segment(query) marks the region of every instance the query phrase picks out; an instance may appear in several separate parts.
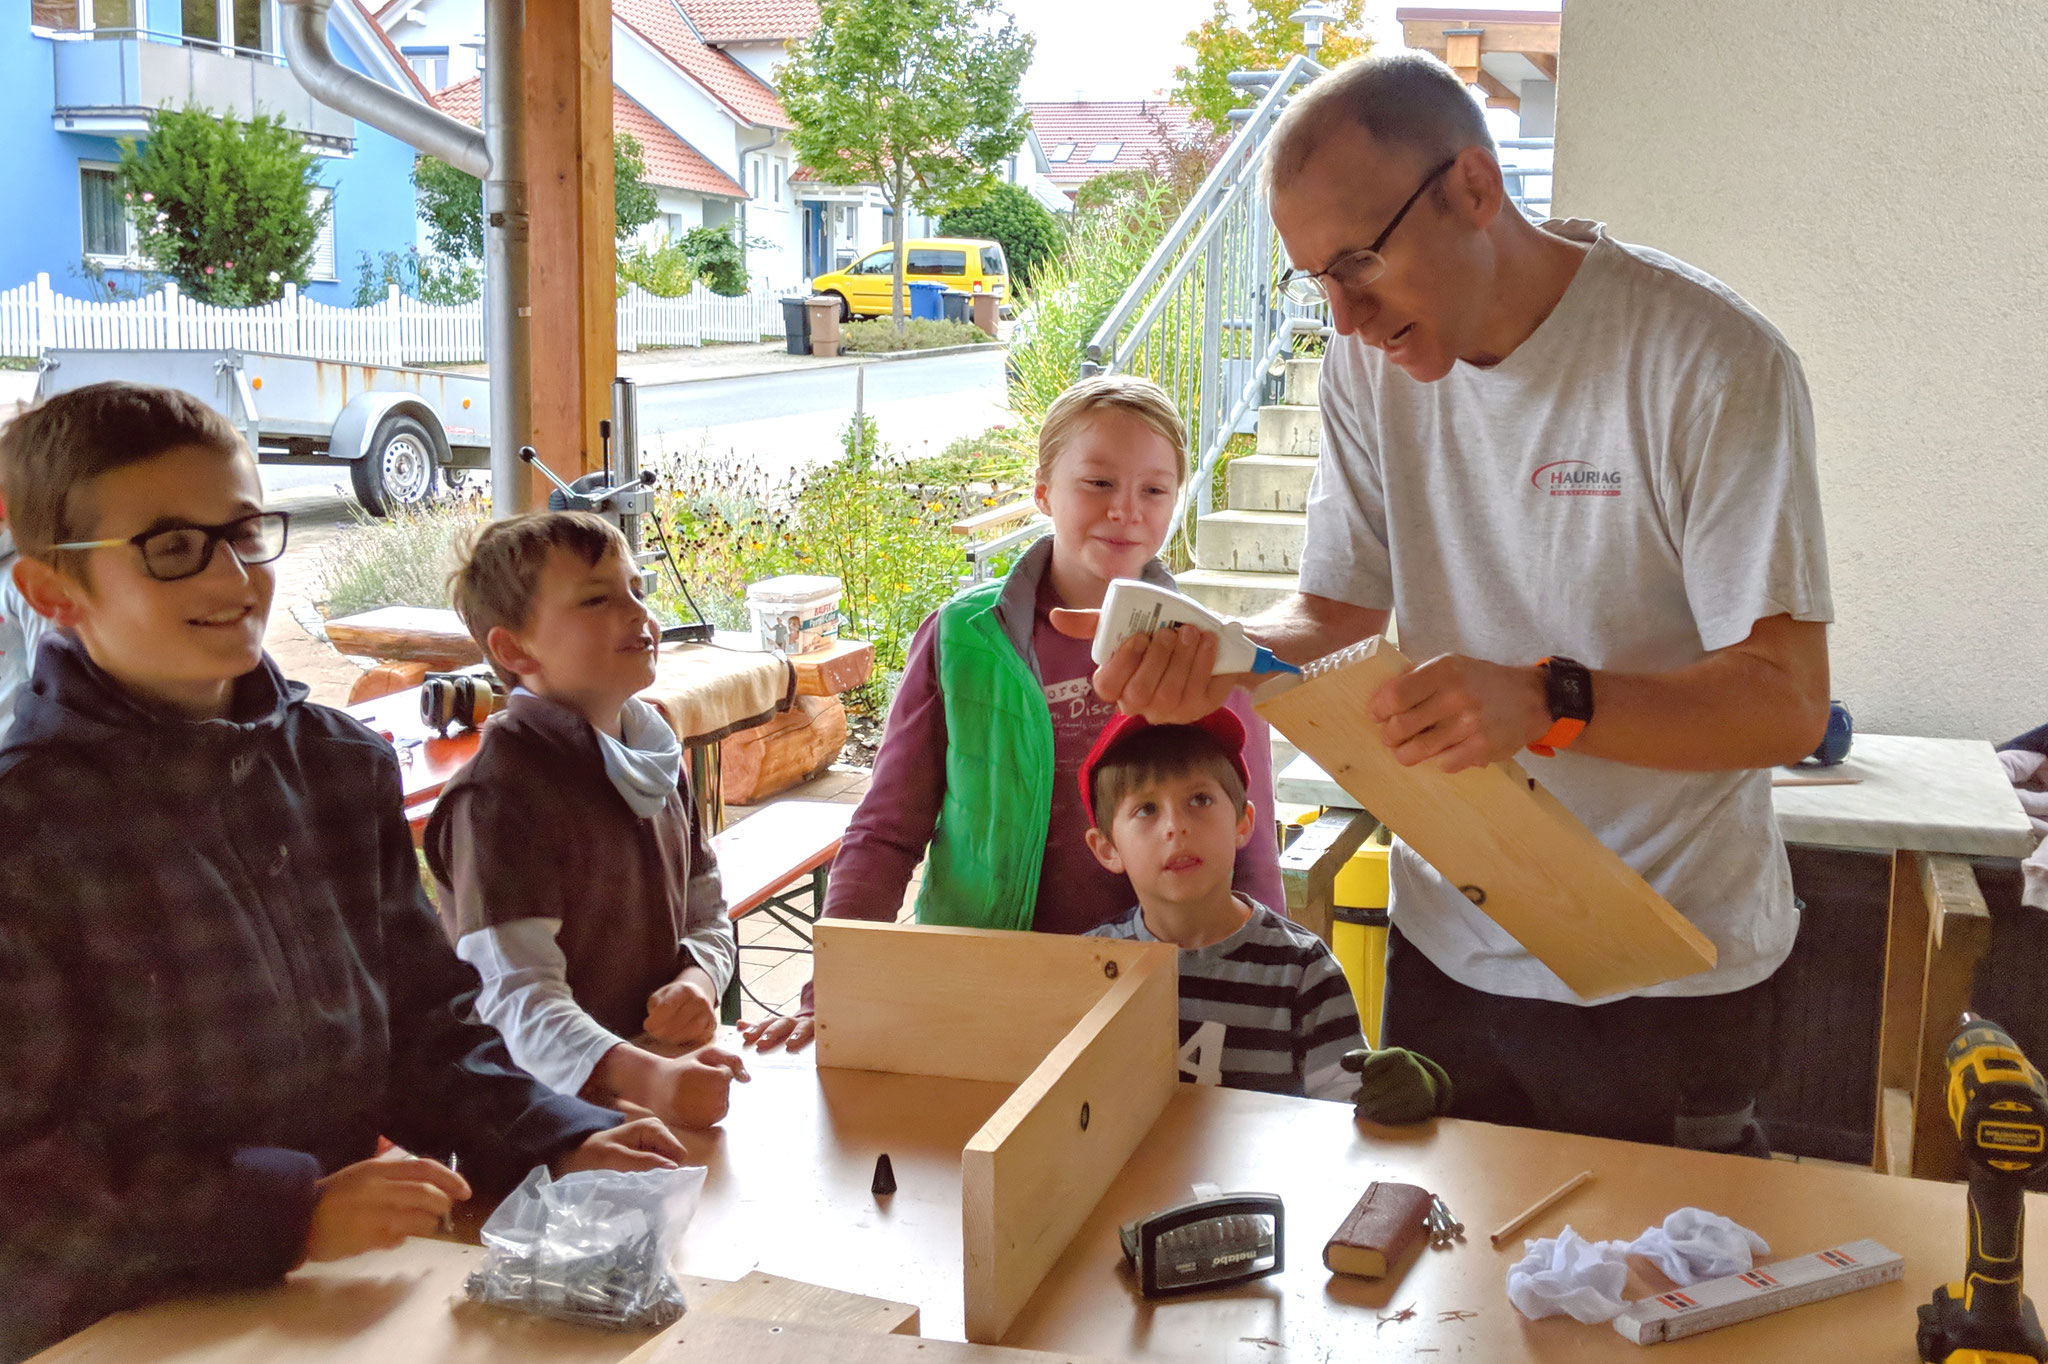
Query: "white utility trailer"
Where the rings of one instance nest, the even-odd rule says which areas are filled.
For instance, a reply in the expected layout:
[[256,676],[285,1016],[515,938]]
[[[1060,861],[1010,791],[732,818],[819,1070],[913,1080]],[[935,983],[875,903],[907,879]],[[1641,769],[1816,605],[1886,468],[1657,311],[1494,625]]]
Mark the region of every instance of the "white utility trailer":
[[123,380],[175,388],[190,393],[229,418],[263,464],[347,465],[358,501],[374,516],[427,502],[439,487],[454,487],[470,469],[487,475],[489,467],[489,399],[487,378],[427,369],[361,364],[233,349],[127,350],[50,349],[42,354],[38,398],[106,381]]

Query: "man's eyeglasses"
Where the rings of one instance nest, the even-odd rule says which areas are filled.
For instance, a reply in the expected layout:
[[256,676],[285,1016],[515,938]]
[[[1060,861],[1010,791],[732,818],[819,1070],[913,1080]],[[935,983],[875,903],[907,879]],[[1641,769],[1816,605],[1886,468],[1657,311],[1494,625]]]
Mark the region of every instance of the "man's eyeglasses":
[[286,545],[289,513],[274,510],[211,526],[175,526],[141,533],[130,538],[58,543],[54,549],[79,551],[133,545],[141,552],[145,571],[155,580],[168,582],[196,576],[210,566],[216,545],[224,542],[242,565],[269,563],[281,555]]
[[1380,252],[1408,212],[1430,186],[1456,164],[1455,156],[1433,169],[1396,212],[1386,227],[1370,245],[1340,255],[1321,271],[1310,271],[1294,268],[1282,275],[1277,285],[1280,292],[1294,302],[1311,306],[1328,302],[1330,281],[1340,289],[1366,286],[1378,279],[1386,270],[1386,263]]

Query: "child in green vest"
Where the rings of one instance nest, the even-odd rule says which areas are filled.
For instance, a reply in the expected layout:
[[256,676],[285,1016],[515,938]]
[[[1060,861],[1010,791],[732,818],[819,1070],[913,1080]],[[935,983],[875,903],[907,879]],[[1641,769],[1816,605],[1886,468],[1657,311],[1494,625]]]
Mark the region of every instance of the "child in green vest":
[[[1098,609],[1113,578],[1138,578],[1173,587],[1157,555],[1171,530],[1187,468],[1185,427],[1165,392],[1149,380],[1106,375],[1079,383],[1056,400],[1042,424],[1033,501],[1053,522],[1052,534],[1027,550],[1003,580],[967,587],[925,621],[913,637],[870,785],[833,864],[825,916],[890,921],[901,918],[909,880],[921,861],[926,865],[915,909],[919,923],[1081,934],[1124,916],[1136,898],[1127,877],[1103,867],[1089,851],[1076,773],[1116,708],[1093,694],[1090,641],[1063,636],[1050,622],[1055,609]],[[1229,703],[1246,725],[1249,785],[1258,831],[1237,861],[1234,885],[1259,903],[1283,904],[1274,833],[1270,733],[1240,691]],[[750,1044],[801,1048],[813,1035],[809,987],[798,1014],[741,1027]]]

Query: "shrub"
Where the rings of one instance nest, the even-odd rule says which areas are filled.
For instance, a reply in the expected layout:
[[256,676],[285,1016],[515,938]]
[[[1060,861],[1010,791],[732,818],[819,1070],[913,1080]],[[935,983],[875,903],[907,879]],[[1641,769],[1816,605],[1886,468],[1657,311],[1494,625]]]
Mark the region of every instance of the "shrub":
[[385,251],[374,257],[362,251],[354,299],[356,307],[372,306],[386,299],[389,286],[396,283],[404,295],[429,304],[447,306],[471,303],[481,296],[482,268],[474,261],[454,260],[408,248],[405,252]]
[[1010,344],[1011,406],[1032,441],[1050,403],[1077,379],[1087,343],[1132,282],[1172,222],[1171,191],[1157,182],[1143,178],[1132,181],[1129,193],[1114,195],[1094,210],[1077,214],[1062,250],[1041,265],[1031,288],[1024,294],[1019,327]]
[[981,203],[946,214],[940,222],[941,233],[948,236],[993,239],[1002,245],[1015,288],[1028,284],[1038,264],[1058,250],[1064,236],[1059,220],[1028,191],[1009,183],[997,185]]
[[638,244],[619,253],[617,267],[621,295],[628,281],[662,298],[684,296],[700,281],[714,292],[728,297],[747,293],[749,284],[745,256],[748,245],[767,245],[741,237],[736,226],[692,228],[680,238],[664,238],[657,246]]
[[841,350],[847,353],[882,353],[986,343],[993,339],[974,325],[940,320],[911,319],[902,333],[896,332],[892,319],[881,318],[843,324],[841,330]]
[[489,519],[488,499],[477,493],[412,509],[394,508],[387,518],[375,518],[357,509],[353,513],[355,525],[323,545],[314,570],[316,594],[331,615],[340,616],[391,605],[444,607],[450,604],[445,581],[455,566],[462,540]]
[[331,206],[314,207],[310,199],[320,158],[305,149],[303,136],[286,128],[282,119],[260,114],[247,124],[218,117],[201,108],[153,111],[146,141],[121,140],[117,181],[126,211],[136,227],[138,252],[152,267],[175,280],[183,292],[200,301],[225,307],[265,304],[281,296],[285,282],[303,285],[314,244]]

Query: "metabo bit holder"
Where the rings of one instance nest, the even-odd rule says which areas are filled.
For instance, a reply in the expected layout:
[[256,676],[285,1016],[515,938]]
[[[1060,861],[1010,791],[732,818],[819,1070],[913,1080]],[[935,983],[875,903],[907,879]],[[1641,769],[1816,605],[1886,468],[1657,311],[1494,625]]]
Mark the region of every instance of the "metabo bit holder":
[[1125,1223],[1119,1231],[1123,1252],[1138,1276],[1142,1295],[1149,1298],[1220,1289],[1277,1273],[1284,1269],[1284,1211],[1281,1198],[1275,1194],[1242,1192],[1183,1204]]

